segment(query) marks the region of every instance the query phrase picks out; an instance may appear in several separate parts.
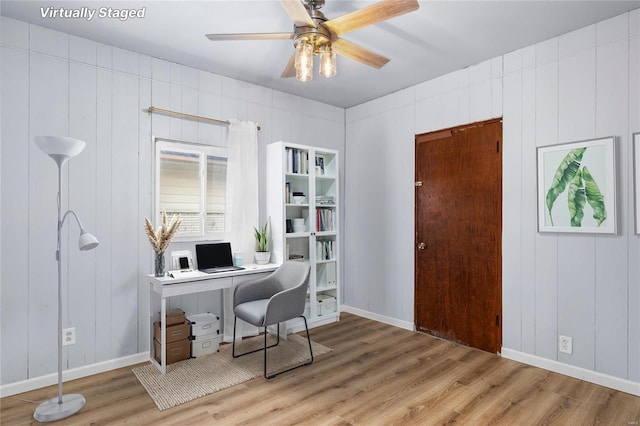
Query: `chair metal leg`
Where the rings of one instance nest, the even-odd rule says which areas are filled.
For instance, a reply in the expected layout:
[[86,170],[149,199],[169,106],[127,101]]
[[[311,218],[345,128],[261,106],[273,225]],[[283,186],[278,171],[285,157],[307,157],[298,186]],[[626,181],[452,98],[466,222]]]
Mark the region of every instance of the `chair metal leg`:
[[271,348],[277,346],[279,343],[279,323],[277,329],[277,340],[275,344],[266,347],[267,329],[265,326],[265,348],[260,348],[240,354],[236,354],[235,346],[236,340],[236,331],[237,317],[234,316],[234,328],[233,332],[232,353],[232,357],[235,358],[253,353],[264,350],[266,351],[267,348]]
[[[279,372],[267,376],[267,359],[266,334],[265,337],[264,365],[264,377],[269,380],[281,374],[294,370],[294,369],[312,364],[314,360],[311,343],[307,322],[306,317],[302,316],[300,317],[303,318],[305,326],[310,353],[310,360],[305,363],[299,364],[295,366]],[[278,329],[278,336],[279,334],[279,327]]]

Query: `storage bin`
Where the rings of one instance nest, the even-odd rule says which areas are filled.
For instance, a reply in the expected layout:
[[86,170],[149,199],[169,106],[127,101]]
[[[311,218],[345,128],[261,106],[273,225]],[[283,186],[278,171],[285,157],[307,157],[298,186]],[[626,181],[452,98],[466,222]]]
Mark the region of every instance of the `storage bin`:
[[[169,343],[179,340],[185,339],[189,339],[190,333],[190,324],[186,322],[182,322],[184,323],[173,325],[166,327],[166,342]],[[154,338],[159,341],[161,340],[161,322],[154,322]]]
[[166,321],[167,327],[178,324],[181,324],[185,322],[185,312],[178,308],[175,309],[171,309],[166,311]]
[[329,314],[337,311],[337,301],[336,297],[321,294],[317,296],[317,315],[320,316]]
[[219,349],[220,335],[218,333],[210,334],[200,335],[191,341],[191,357],[198,357],[218,352]]
[[191,325],[191,334],[194,338],[202,335],[213,334],[218,334],[219,330],[219,317],[213,314],[209,313],[204,313],[200,314],[189,315],[187,319]]
[[[180,361],[190,358],[191,348],[191,341],[188,339],[184,339],[166,344],[166,360],[167,364],[169,364]],[[154,338],[155,358],[158,363],[161,363],[161,344],[159,340],[155,339]]]

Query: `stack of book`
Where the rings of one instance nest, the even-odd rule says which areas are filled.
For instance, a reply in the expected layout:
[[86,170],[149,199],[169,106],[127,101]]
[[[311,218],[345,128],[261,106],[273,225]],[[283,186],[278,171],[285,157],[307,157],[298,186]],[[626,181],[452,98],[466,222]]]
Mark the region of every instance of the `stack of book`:
[[316,205],[333,205],[335,204],[335,200],[333,196],[329,195],[317,195],[315,199],[316,199]]

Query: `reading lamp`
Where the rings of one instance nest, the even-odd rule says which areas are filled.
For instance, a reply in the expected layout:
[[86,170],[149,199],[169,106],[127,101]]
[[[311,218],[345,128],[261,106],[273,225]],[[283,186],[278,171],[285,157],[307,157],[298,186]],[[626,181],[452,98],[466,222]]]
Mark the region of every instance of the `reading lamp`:
[[97,247],[99,243],[96,237],[85,231],[78,216],[73,210],[68,210],[63,216],[61,208],[61,194],[62,168],[69,159],[79,154],[84,149],[86,142],[68,137],[50,136],[37,136],[34,141],[38,147],[55,161],[58,166],[58,182],[57,205],[58,209],[56,258],[58,270],[58,396],[44,401],[37,407],[34,413],[34,419],[40,422],[49,422],[64,419],[80,411],[86,403],[85,398],[79,394],[73,394],[63,395],[62,390],[62,265],[61,240],[61,231],[67,217],[70,213],[75,219],[80,229],[79,249],[85,251]]

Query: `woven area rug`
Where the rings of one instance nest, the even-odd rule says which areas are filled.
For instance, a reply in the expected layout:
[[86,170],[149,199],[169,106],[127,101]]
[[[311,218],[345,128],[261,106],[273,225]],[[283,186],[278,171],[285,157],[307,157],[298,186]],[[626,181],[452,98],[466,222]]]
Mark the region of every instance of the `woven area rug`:
[[[168,365],[166,374],[162,375],[152,363],[131,369],[161,411],[258,377],[263,377],[263,352],[258,352],[238,358],[232,358],[231,344],[223,344],[217,353],[187,360]],[[268,372],[274,372],[310,359],[306,337],[293,334],[286,339],[281,339],[278,346],[268,349]],[[236,346],[237,352],[241,353],[262,346],[264,342],[264,336],[257,336],[243,341]],[[331,349],[312,341],[314,358],[331,351]]]

